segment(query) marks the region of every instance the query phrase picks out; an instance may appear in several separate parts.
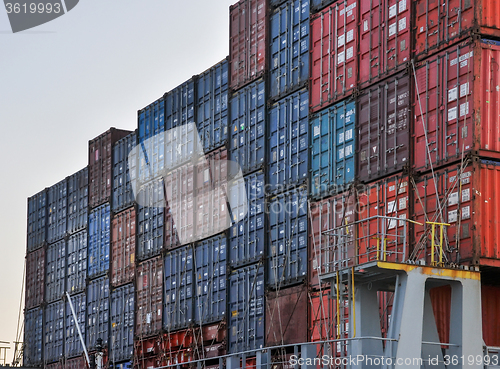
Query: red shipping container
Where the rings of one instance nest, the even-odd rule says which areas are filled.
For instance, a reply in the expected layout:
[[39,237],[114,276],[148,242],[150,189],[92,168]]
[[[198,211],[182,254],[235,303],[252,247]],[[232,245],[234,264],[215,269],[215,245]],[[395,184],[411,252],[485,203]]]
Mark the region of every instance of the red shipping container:
[[358,4],[356,0],[341,0],[311,17],[310,29],[311,53],[310,102],[311,112],[315,112],[345,97],[354,91],[357,85],[358,71]]
[[89,205],[91,209],[110,200],[113,181],[112,180],[112,147],[115,142],[131,133],[130,131],[119,130],[111,127],[108,131],[89,141]]
[[162,336],[154,336],[150,338],[139,338],[135,340],[134,345],[134,356],[138,358],[142,358],[154,356],[159,355],[162,351]]
[[220,322],[204,326],[200,329],[201,337],[199,337],[198,341],[206,343],[219,343],[225,341],[227,328],[224,320]]
[[135,335],[138,337],[150,337],[160,332],[162,328],[162,316],[163,306],[162,302],[163,292],[163,261],[162,257],[157,257],[140,263],[137,268],[137,292],[136,315],[136,328]]
[[332,252],[325,252],[325,250],[335,242],[335,236],[322,233],[341,226],[346,225],[345,231],[346,235],[354,233],[355,209],[356,200],[354,191],[348,192],[313,203],[309,203],[309,209],[308,213],[310,229],[309,240],[309,283],[311,287],[315,288],[319,287],[318,273],[320,268],[327,268],[331,271],[338,266],[338,262],[342,259],[348,259],[354,264],[355,253],[354,244],[351,242],[347,248],[347,253],[343,253],[341,257],[336,253],[334,256]]
[[307,334],[308,328],[306,319],[304,319],[304,315],[307,310],[308,300],[308,290],[305,284],[276,291],[269,291],[266,297],[266,339],[265,337],[266,346],[274,346],[282,344],[290,344],[307,342]]
[[475,0],[471,1],[455,0],[440,1],[434,0],[415,0],[415,54],[422,58],[438,49],[443,48],[458,40],[475,34],[479,34],[487,36],[500,37],[500,4],[495,0]]
[[135,208],[131,208],[115,215],[112,222],[112,231],[111,240],[112,252],[111,283],[113,287],[116,287],[133,281],[135,274],[135,253],[136,231],[135,222],[136,224],[136,213]]
[[[198,347],[197,350],[199,357],[196,358],[200,359],[204,359],[217,358],[215,357],[226,355],[227,350],[225,341],[224,343],[217,343],[205,345],[202,347]],[[200,353],[204,353],[201,356]]]
[[134,369],[144,369],[159,368],[163,366],[162,361],[162,359],[160,355],[156,356],[146,357],[138,357],[134,356]]
[[389,325],[391,321],[392,312],[393,300],[394,293],[387,291],[378,291],[379,311],[379,315],[381,323],[381,331],[382,337],[387,338],[387,334],[389,329]]
[[26,281],[25,304],[25,309],[30,309],[40,305],[44,301],[45,281],[45,248],[42,248],[27,254],[26,259]]
[[161,337],[161,342],[160,344],[162,352],[167,352],[181,348],[191,347],[195,340],[193,329],[189,327],[189,329],[182,330],[174,332],[164,333]]
[[359,5],[360,16],[359,65],[359,84],[363,87],[369,85],[406,67],[410,59],[411,48],[411,10],[412,4],[411,0],[374,0],[370,1],[361,1]]
[[241,0],[230,8],[230,53],[229,57],[230,69],[230,88],[236,90],[248,83],[256,79],[265,72],[267,65],[267,35],[268,13],[267,0]]
[[[191,348],[185,348],[180,350],[172,351],[168,351],[163,353],[160,357],[161,362],[161,366],[166,366],[170,365],[187,363],[191,361],[195,360],[195,351]],[[183,366],[184,368],[188,368],[190,366]]]
[[[45,369],[65,369],[65,364],[64,366],[63,362],[58,362],[54,363],[45,365]],[[82,369],[86,367],[81,368]]]
[[84,369],[88,368],[88,366],[85,357],[82,356],[82,357],[75,358],[67,360],[64,366],[64,369]]
[[420,171],[430,170],[432,166],[440,166],[460,160],[467,153],[493,158],[500,158],[500,122],[498,118],[500,114],[500,73],[497,66],[500,55],[500,41],[476,40],[456,45],[424,61],[417,64],[416,68],[414,140],[414,168]]
[[[412,189],[414,214],[412,219],[421,223],[428,221],[435,222],[442,222],[451,224],[444,229],[444,246],[448,243],[448,247],[443,247],[445,261],[457,264],[469,264],[500,267],[500,225],[497,221],[500,204],[500,196],[498,196],[498,183],[500,183],[500,162],[482,161],[477,158],[472,158],[472,163],[465,165],[462,171],[459,163],[434,172],[436,181],[431,174],[425,175],[416,181],[416,189]],[[413,253],[416,259],[425,258],[428,264],[431,260],[431,226],[414,226],[415,249]],[[436,239],[435,246],[439,246],[439,226],[436,226]],[[434,249],[434,261],[438,261],[439,253]]]

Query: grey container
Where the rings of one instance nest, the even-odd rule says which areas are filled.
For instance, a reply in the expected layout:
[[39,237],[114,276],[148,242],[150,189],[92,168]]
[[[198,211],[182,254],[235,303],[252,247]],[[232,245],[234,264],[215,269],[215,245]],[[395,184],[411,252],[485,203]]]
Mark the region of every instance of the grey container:
[[137,133],[135,130],[134,132],[116,142],[113,148],[113,179],[112,192],[112,209],[115,214],[133,205],[134,203],[134,194],[132,189],[131,180],[136,180],[136,171],[137,169],[135,160],[128,161],[128,156],[130,152],[137,144]]
[[47,242],[52,243],[61,239],[66,235],[67,227],[67,204],[68,206],[67,188],[68,180],[64,179],[48,189],[48,207],[47,230]]
[[160,254],[163,248],[164,242],[164,208],[165,204],[164,197],[164,187],[162,179],[158,179],[149,182],[142,187],[138,195],[138,198],[137,237],[136,251],[138,260],[145,260]]
[[47,237],[47,189],[46,189],[38,193],[28,199],[28,208],[27,231],[27,251],[31,252],[41,247],[46,243]]
[[27,366],[37,366],[42,363],[43,343],[43,308],[34,308],[36,309],[29,310],[25,312],[24,335],[23,360],[23,364]]
[[66,240],[62,240],[47,246],[46,256],[45,301],[49,303],[62,298],[66,290]]
[[132,284],[128,284],[111,291],[111,310],[110,315],[111,319],[110,340],[108,347],[108,359],[110,363],[120,362],[125,360],[129,360],[133,358],[134,344],[133,340],[134,336],[135,320],[135,289]]
[[67,247],[67,277],[66,290],[71,294],[75,294],[84,291],[86,286],[87,272],[87,231],[84,230],[69,236]]
[[[66,301],[65,320],[65,356],[68,358],[79,356],[83,353],[83,349],[82,345],[71,309],[68,301]],[[86,329],[86,293],[82,293],[71,297],[72,303],[83,338],[85,341]]]
[[104,346],[107,346],[109,333],[109,281],[108,277],[102,277],[88,283],[87,290],[87,323],[86,342],[88,350],[93,350],[96,346],[98,338],[101,338]]
[[48,305],[44,308],[44,314],[45,318],[44,323],[44,362],[48,363],[57,361],[64,357],[64,322],[65,318],[64,311],[64,303],[62,300]]
[[88,220],[88,167],[83,169],[68,177],[68,204],[67,227],[67,233],[72,234],[78,232],[86,228]]

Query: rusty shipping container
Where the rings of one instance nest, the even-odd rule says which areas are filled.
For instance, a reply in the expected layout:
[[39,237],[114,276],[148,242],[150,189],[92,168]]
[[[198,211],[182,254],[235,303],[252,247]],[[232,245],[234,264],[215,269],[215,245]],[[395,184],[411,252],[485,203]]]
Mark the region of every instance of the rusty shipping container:
[[38,193],[28,199],[27,236],[27,252],[31,252],[41,247],[47,242],[47,194],[48,190],[46,189]]
[[42,248],[27,254],[26,259],[26,281],[25,304],[25,309],[30,309],[40,305],[44,301],[45,283],[45,265],[46,267],[45,258],[46,252],[45,248]]
[[136,305],[136,326],[135,335],[140,338],[143,337],[150,337],[160,332],[162,328],[163,308],[162,304],[163,300],[163,261],[161,257],[157,257],[138,264],[137,270],[136,295],[137,300]]
[[262,75],[265,71],[267,67],[267,49],[268,19],[268,9],[267,0],[241,0],[230,7],[230,53],[229,57],[230,67],[230,89],[236,90]]
[[67,231],[70,235],[86,228],[88,220],[88,167],[85,168],[68,177],[68,199],[67,222]]
[[132,207],[115,215],[112,221],[111,236],[111,246],[112,252],[111,259],[112,263],[111,268],[111,285],[115,287],[132,282],[135,276],[135,270],[136,222],[136,209]]
[[47,230],[47,243],[53,243],[61,239],[66,235],[67,229],[67,212],[68,198],[67,185],[68,183],[67,178],[48,188],[48,207]]
[[414,168],[419,171],[428,171],[433,167],[445,165],[459,160],[468,153],[498,159],[500,158],[500,141],[498,140],[500,107],[498,103],[500,92],[496,87],[500,85],[500,74],[496,70],[497,61],[500,60],[500,42],[482,39],[463,42],[448,49],[417,64],[414,107],[415,116],[413,138],[414,136]]

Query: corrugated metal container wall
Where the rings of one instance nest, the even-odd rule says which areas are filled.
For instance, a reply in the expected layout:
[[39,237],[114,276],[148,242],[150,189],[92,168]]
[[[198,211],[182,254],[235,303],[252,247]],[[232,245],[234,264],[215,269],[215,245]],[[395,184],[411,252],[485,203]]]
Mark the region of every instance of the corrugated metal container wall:
[[359,69],[358,85],[363,88],[404,68],[410,60],[411,54],[411,12],[412,2],[408,0],[375,0],[370,2],[361,1],[358,6],[360,26],[359,43]]
[[307,253],[308,234],[307,203],[307,187],[303,186],[274,197],[270,199],[267,205],[267,210],[269,214],[269,241],[266,260],[267,278],[266,284],[273,288],[278,289],[283,286],[288,284],[293,283],[305,278],[307,274],[307,264],[308,260]]
[[483,322],[483,338],[486,345],[496,347],[500,347],[500,330],[497,328],[500,321],[500,286],[492,286],[482,285],[482,298],[481,302]]
[[64,369],[64,364],[61,362],[58,362],[54,363],[45,365],[44,369]]
[[270,17],[270,50],[271,54],[270,77],[270,97],[278,98],[308,83],[309,79],[309,0],[292,0],[286,2],[277,9]]
[[[345,323],[337,324],[337,304],[336,300],[330,297],[331,293],[330,288],[319,291],[310,293],[309,302],[309,325],[310,323],[309,337],[311,342],[341,338],[347,338],[349,335],[349,329],[348,314],[349,308],[346,306],[338,306],[344,310],[342,314],[341,309],[338,316],[345,319]],[[331,349],[334,352],[329,352],[333,357],[345,355],[345,345],[340,342],[336,342]]]
[[138,114],[138,143],[141,144],[141,149],[148,153],[147,157],[148,163],[145,162],[146,156],[142,154],[137,164],[138,168],[137,173],[139,182],[143,183],[159,176],[163,170],[165,165],[165,144],[164,140],[165,124],[165,103],[163,97],[137,112]]
[[27,251],[31,252],[44,245],[47,240],[47,189],[36,194],[28,199],[28,212],[27,243]]
[[227,238],[225,234],[213,237],[198,243],[195,248],[194,270],[195,282],[195,302],[194,319],[196,324],[207,324],[223,320],[226,315],[226,270],[227,260],[226,255],[227,247]]
[[46,265],[45,288],[45,301],[49,303],[54,301],[63,297],[66,290],[65,281],[66,283],[66,241],[62,240],[48,246],[46,252]]
[[89,215],[89,232],[88,245],[88,278],[94,278],[106,273],[109,269],[110,239],[110,208],[109,204],[104,204],[91,211]]
[[311,0],[311,10],[312,12],[316,12],[322,9],[327,6],[336,1],[337,0]]
[[270,133],[269,140],[268,183],[267,189],[274,193],[281,192],[307,181],[308,171],[309,125],[308,114],[308,92],[304,89],[279,101],[272,105],[269,112],[269,129]]
[[[319,268],[323,267],[332,266],[329,262],[333,261],[331,257],[322,250],[330,246],[334,240],[331,236],[323,233],[345,225],[348,225],[340,229],[349,234],[354,234],[354,225],[356,214],[356,197],[354,192],[346,192],[336,196],[328,198],[318,202],[309,202],[309,213],[308,218],[310,230],[309,239],[309,285],[313,288],[320,288],[320,283],[318,277]],[[353,244],[352,247],[347,247],[347,254],[336,256],[336,260],[349,258],[352,259],[355,255],[355,248]]]
[[87,289],[87,322],[86,343],[89,350],[95,349],[98,337],[102,339],[103,346],[108,346],[109,330],[109,277],[103,277],[89,282]]
[[30,309],[39,305],[44,301],[45,277],[45,257],[46,253],[45,248],[42,248],[27,254],[26,259],[26,282],[25,305],[25,309]]
[[168,252],[165,257],[164,306],[164,316],[163,329],[169,332],[188,327],[193,321],[194,316],[193,311],[194,307],[193,258],[193,247],[190,245]]
[[359,153],[356,157],[358,178],[363,182],[368,182],[402,170],[405,165],[409,165],[410,117],[411,104],[410,99],[410,79],[408,74],[401,74],[363,90],[358,98],[357,112],[358,120],[358,140],[357,145]]
[[308,322],[304,318],[307,313],[308,301],[308,293],[307,286],[304,284],[299,286],[289,288],[270,292],[266,296],[266,338],[265,340],[266,346],[276,346],[284,344],[302,343],[307,342]]
[[[412,219],[421,223],[425,223],[426,219],[451,224],[445,231],[451,252],[444,252],[448,261],[457,264],[475,264],[500,267],[500,248],[498,243],[500,239],[500,225],[496,222],[498,209],[500,209],[500,198],[497,194],[500,178],[500,162],[484,161],[474,158],[472,164],[465,166],[461,169],[461,163],[434,172],[436,182],[431,173],[417,180],[414,198]],[[426,251],[425,255],[419,254],[420,258],[425,257],[429,263],[430,238],[430,226],[414,226],[415,248],[423,247]],[[434,260],[438,262],[437,255]],[[442,218],[437,214],[443,214]]]
[[69,360],[67,360],[65,364],[65,369],[79,369],[86,368],[87,362],[86,364],[86,359],[83,357],[80,357]]
[[134,344],[133,340],[134,336],[135,318],[135,289],[133,285],[129,284],[116,289],[111,292],[111,311],[110,315],[111,321],[111,328],[108,354],[110,362],[129,360],[133,358]]
[[415,155],[414,166],[417,170],[426,171],[431,169],[430,155],[433,167],[461,160],[462,156],[470,152],[477,155],[500,159],[499,123],[500,107],[495,102],[500,99],[500,91],[494,87],[500,85],[500,75],[493,66],[500,60],[500,42],[483,39],[464,43],[454,46],[418,64],[416,68],[414,140],[414,152],[422,155]]
[[133,281],[135,274],[135,260],[136,238],[136,213],[134,207],[114,215],[112,222],[111,239],[112,258],[111,273],[111,285],[116,287]]
[[227,140],[228,114],[229,99],[228,86],[229,81],[228,66],[228,59],[225,59],[198,76],[197,82],[197,97],[196,102],[197,118],[196,120],[201,142],[206,153],[225,144]]
[[133,362],[117,363],[112,362],[112,360],[110,360],[110,369],[133,369]]
[[231,226],[229,236],[229,264],[233,267],[237,267],[246,264],[254,262],[263,257],[267,237],[265,224],[266,220],[265,213],[265,177],[263,171],[260,171],[246,176],[239,181],[245,181],[245,194],[240,188],[241,183],[235,184],[229,188],[229,196],[231,200],[233,216],[237,214],[238,219],[243,219]]
[[355,178],[355,152],[356,146],[355,131],[356,109],[354,100],[347,100],[320,112],[310,118],[311,157],[309,186],[311,195],[315,198],[332,195],[344,191]]
[[70,236],[68,240],[67,249],[67,291],[72,294],[84,291],[86,285],[87,273],[87,231],[81,231]]
[[[79,335],[71,309],[69,302],[67,300],[65,310],[65,354],[66,358],[69,358],[81,355],[83,353],[83,349]],[[87,301],[86,294],[82,293],[71,297],[72,303],[83,338],[85,339],[86,331],[86,319]]]
[[65,318],[64,311],[64,302],[60,301],[47,305],[44,309],[44,313],[45,317],[44,322],[44,362],[49,363],[62,359],[64,355],[64,322]]
[[464,38],[477,34],[500,37],[500,8],[497,1],[493,0],[455,1],[440,2],[431,0],[417,0],[415,6],[416,11],[415,18],[415,54],[422,58],[450,44],[457,41],[460,38]]
[[136,251],[138,260],[144,260],[154,256],[159,255],[163,247],[164,236],[163,233],[164,211],[165,204],[163,180],[160,178],[145,184],[140,190],[137,196],[138,207],[137,226],[137,238]]
[[228,343],[229,351],[233,353],[257,349],[264,346],[264,337],[265,333],[264,328],[265,313],[264,290],[264,269],[260,263],[233,270],[229,277],[229,284],[228,307],[229,311],[228,328]]
[[88,220],[88,167],[87,167],[68,177],[68,209],[67,230],[70,235],[86,228]]
[[341,0],[311,17],[311,66],[310,89],[310,102],[311,112],[315,112],[329,105],[353,92],[357,85],[358,55],[358,4],[356,0]]
[[163,290],[163,260],[160,256],[138,264],[137,269],[137,277],[136,330],[136,337],[150,337],[162,330]]
[[[260,168],[265,164],[266,132],[266,102],[265,83],[262,79],[233,94],[231,100],[231,104],[230,139],[229,140],[230,160],[237,162],[241,167],[243,173],[247,174]],[[229,177],[234,178],[231,172]]]
[[136,176],[136,165],[135,160],[128,161],[129,152],[137,145],[137,133],[136,131],[117,141],[113,148],[113,171],[112,204],[112,210],[116,213],[133,205],[135,199],[131,184],[131,180],[135,180]]
[[61,239],[66,235],[67,227],[67,205],[68,197],[67,186],[68,182],[66,179],[54,185],[48,189],[48,203],[47,238],[48,243],[52,243]]
[[129,131],[120,130],[112,128],[89,142],[89,206],[93,208],[109,200],[110,202],[112,185],[112,146],[117,141],[130,133]]
[[37,308],[25,312],[24,335],[23,360],[23,365],[33,366],[37,366],[42,363],[43,341],[43,312],[42,308]]
[[236,90],[263,74],[267,67],[267,25],[268,21],[266,0],[241,0],[230,7],[230,49],[229,53],[230,67],[230,85],[231,89]]

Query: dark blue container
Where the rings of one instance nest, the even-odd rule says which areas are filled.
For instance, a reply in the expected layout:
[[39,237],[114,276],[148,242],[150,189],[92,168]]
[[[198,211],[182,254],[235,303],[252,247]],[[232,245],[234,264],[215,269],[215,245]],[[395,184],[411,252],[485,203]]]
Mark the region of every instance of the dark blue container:
[[115,214],[133,205],[134,201],[134,195],[131,184],[131,180],[135,180],[136,176],[136,163],[134,159],[129,162],[128,158],[130,151],[137,145],[137,132],[134,132],[116,142],[113,148],[113,176],[112,199],[112,209]]
[[[250,173],[262,167],[265,163],[266,137],[266,103],[265,82],[261,79],[241,89],[234,93],[231,99],[231,115],[230,128],[229,151],[229,159],[238,163],[241,167],[244,174]],[[235,173],[229,173],[232,178]]]
[[114,363],[110,358],[109,363],[109,368],[112,369],[131,369],[133,368],[133,364],[132,362],[118,363]]
[[43,341],[43,312],[42,308],[36,308],[25,312],[24,334],[23,363],[25,366],[37,366],[42,363]]
[[272,193],[280,193],[307,181],[308,171],[309,122],[308,117],[309,102],[308,97],[308,91],[305,89],[286,97],[273,104],[269,113],[270,140],[269,151],[268,174],[268,191]]
[[355,102],[351,100],[346,100],[320,111],[310,118],[311,155],[310,182],[310,193],[314,198],[331,196],[346,190],[355,178],[355,127],[356,113]]
[[89,228],[88,251],[88,278],[94,278],[106,274],[109,269],[110,241],[110,208],[109,204],[104,204],[91,211],[89,217]]
[[66,278],[66,240],[62,240],[47,246],[46,257],[46,266],[45,289],[45,301],[49,303],[62,298],[66,290],[66,284],[65,286]]
[[64,354],[64,322],[65,318],[64,307],[64,303],[62,300],[48,305],[44,308],[44,362],[48,363],[57,361],[63,358]]
[[67,233],[72,234],[78,232],[86,228],[88,220],[88,167],[83,169],[68,177],[68,208],[67,229]]
[[233,216],[238,216],[238,219],[244,218],[230,228],[229,235],[229,264],[233,267],[239,267],[256,261],[262,258],[264,254],[266,238],[265,215],[265,177],[262,170],[248,175],[240,180],[245,182],[245,194],[241,192],[236,184],[229,189],[229,196],[231,200]]
[[228,61],[226,59],[199,75],[196,82],[197,86],[197,94],[196,105],[198,133],[205,152],[211,151],[225,144],[227,140],[228,118],[228,107],[229,103],[228,98]]
[[270,45],[271,55],[270,78],[270,98],[276,98],[285,95],[308,83],[309,77],[309,0],[289,0],[274,11],[270,18]]
[[225,234],[221,234],[200,242],[196,245],[195,252],[195,263],[194,267],[195,277],[195,307],[194,318],[196,324],[207,324],[223,320],[226,315],[226,270],[227,260],[226,255],[227,247],[227,238]]
[[[79,356],[83,353],[83,348],[71,309],[69,301],[66,301],[65,320],[65,356],[68,358]],[[73,306],[84,341],[86,336],[86,311],[87,307],[86,302],[86,296],[85,292],[77,295],[71,296],[71,299]]]
[[98,337],[102,339],[103,345],[108,346],[109,326],[109,281],[108,277],[103,277],[89,282],[87,289],[87,324],[86,341],[88,350],[92,350],[96,348],[97,341]]
[[163,248],[164,240],[164,208],[165,204],[164,197],[164,187],[162,178],[147,183],[142,187],[137,196],[138,205],[138,217],[136,253],[139,260],[145,260],[160,254]]
[[68,182],[66,178],[48,189],[48,209],[47,232],[47,240],[50,244],[61,239],[66,235],[67,227],[67,213],[68,197],[67,186]]
[[79,293],[85,290],[87,275],[87,253],[88,249],[87,244],[87,231],[84,230],[69,236],[67,247],[67,291],[71,294]]
[[261,263],[240,268],[232,271],[229,278],[229,284],[228,307],[229,311],[228,326],[228,344],[230,353],[259,349],[264,346],[264,337],[265,333],[264,328],[265,313],[264,290],[264,269]]
[[46,189],[29,198],[28,199],[28,209],[27,232],[27,251],[31,252],[43,246],[47,240],[47,194],[48,190]]
[[193,290],[194,286],[193,281],[193,249],[191,245],[168,252],[165,257],[164,286],[164,314],[163,327],[167,332],[187,328],[193,321],[194,316],[193,311],[194,306],[193,295]]
[[117,288],[111,292],[111,322],[110,341],[108,347],[108,357],[110,362],[118,362],[126,360],[130,360],[133,356],[134,346],[133,340],[134,336],[135,312],[135,290],[134,285],[130,284]]
[[311,0],[311,8],[312,12],[318,12],[318,11],[335,2],[335,0]]

